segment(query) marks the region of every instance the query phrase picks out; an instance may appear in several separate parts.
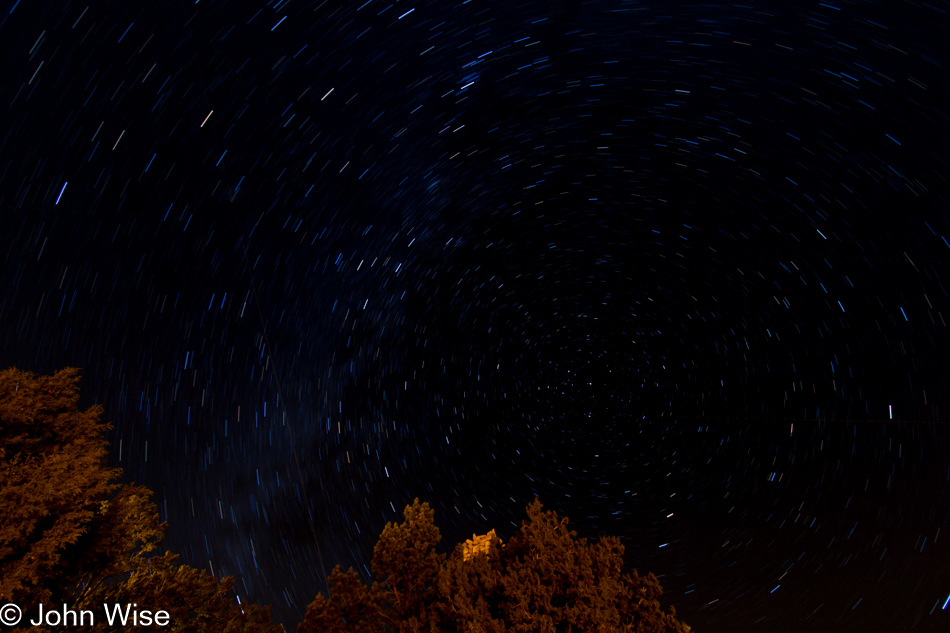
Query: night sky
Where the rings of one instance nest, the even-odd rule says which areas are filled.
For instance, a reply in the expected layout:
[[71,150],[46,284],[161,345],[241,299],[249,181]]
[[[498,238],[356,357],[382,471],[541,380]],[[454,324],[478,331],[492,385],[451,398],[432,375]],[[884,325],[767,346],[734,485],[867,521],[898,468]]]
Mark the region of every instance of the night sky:
[[671,1],[322,0],[79,3],[5,0],[0,8],[0,364],[41,373],[81,366],[83,403],[104,405],[114,466],[155,491],[170,549],[195,566],[235,578],[240,599],[272,604],[277,618],[292,630],[336,563],[365,572],[378,534],[415,496],[432,503],[446,546],[493,528],[507,541],[536,495],[586,537],[621,535],[629,566],[656,573],[683,620],[700,632],[947,631],[950,625],[950,394],[947,387],[950,350],[950,3],[944,1],[707,3]]

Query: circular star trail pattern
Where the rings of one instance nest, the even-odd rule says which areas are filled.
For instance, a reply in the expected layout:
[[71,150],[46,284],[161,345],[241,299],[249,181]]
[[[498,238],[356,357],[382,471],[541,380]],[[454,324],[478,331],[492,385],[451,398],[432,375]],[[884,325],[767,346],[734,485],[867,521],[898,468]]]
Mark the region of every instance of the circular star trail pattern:
[[530,2],[460,1],[85,3],[7,1],[0,18],[2,132],[0,155],[3,272],[0,276],[0,362],[40,373],[80,365],[84,401],[105,406],[114,465],[155,490],[170,549],[218,575],[235,575],[241,599],[273,604],[278,618],[292,628],[336,562],[366,573],[376,535],[416,496],[432,503],[447,543],[493,528],[510,537],[533,496],[570,519],[581,535],[621,534],[630,566],[657,573],[682,618],[699,631],[945,631],[950,590],[947,399],[948,301],[948,4],[944,2]]

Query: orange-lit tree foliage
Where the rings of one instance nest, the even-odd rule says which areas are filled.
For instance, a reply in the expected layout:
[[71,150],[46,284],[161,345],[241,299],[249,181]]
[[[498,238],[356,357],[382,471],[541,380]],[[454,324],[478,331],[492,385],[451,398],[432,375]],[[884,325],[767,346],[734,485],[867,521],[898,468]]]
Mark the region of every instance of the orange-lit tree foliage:
[[478,555],[466,557],[463,543],[446,557],[434,551],[440,537],[430,506],[417,500],[405,510],[403,524],[387,524],[373,554],[373,584],[366,587],[352,569],[344,573],[338,565],[331,575],[331,597],[317,595],[297,633],[383,633],[387,632],[494,633],[687,633],[690,628],[676,618],[674,609],[663,610],[659,602],[662,590],[655,576],[622,573],[623,546],[617,538],[609,536],[591,544],[567,528],[568,520],[544,509],[536,499],[527,509],[527,519],[506,545],[493,535]]
[[[79,410],[79,369],[68,368],[45,377],[11,368],[0,372],[0,603],[17,603],[25,613],[35,613],[38,604],[55,605],[67,604],[71,609],[93,609],[101,613],[102,602],[132,603],[168,611],[172,620],[166,631],[277,633],[282,629],[271,622],[268,609],[238,605],[231,594],[232,578],[218,580],[206,572],[175,563],[175,555],[155,556],[167,525],[160,521],[149,488],[119,483],[121,469],[106,466],[107,445],[102,436],[109,427],[99,421],[103,411],[99,405]],[[73,630],[107,630],[101,617],[94,627],[69,627]]]

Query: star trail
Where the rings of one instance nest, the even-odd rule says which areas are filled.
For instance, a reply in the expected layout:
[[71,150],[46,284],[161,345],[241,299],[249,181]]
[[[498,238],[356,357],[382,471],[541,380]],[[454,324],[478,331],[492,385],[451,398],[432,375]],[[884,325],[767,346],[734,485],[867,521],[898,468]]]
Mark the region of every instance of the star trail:
[[379,531],[417,496],[433,505],[446,545],[494,528],[503,539],[513,533],[535,495],[586,537],[621,535],[630,567],[656,573],[680,617],[697,631],[943,631],[950,625],[950,433],[948,427],[950,172],[950,5],[946,2],[720,2],[419,0],[132,3],[7,0],[1,8],[0,139],[0,363],[37,373],[81,366],[83,403],[104,405],[114,466],[154,490],[171,549],[192,565],[235,578],[240,599],[273,605],[275,617],[291,631],[337,562],[365,574]]

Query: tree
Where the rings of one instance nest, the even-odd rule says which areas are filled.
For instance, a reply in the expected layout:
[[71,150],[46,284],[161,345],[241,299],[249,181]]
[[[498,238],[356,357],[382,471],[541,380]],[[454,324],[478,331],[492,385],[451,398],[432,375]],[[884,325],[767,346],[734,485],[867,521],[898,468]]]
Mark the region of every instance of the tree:
[[437,598],[437,582],[445,557],[434,550],[442,537],[434,522],[434,513],[428,503],[420,503],[417,498],[404,512],[404,522],[400,524],[387,523],[375,548],[371,567],[376,580],[370,587],[365,586],[351,567],[345,574],[337,564],[328,580],[331,587],[331,597],[328,601],[320,593],[308,607],[304,620],[298,627],[298,632],[327,633],[345,632],[362,633],[382,633],[387,630],[408,633],[429,630],[429,607]]
[[83,411],[78,410],[78,369],[65,369],[51,376],[39,376],[11,369],[0,372],[0,503],[5,512],[0,528],[0,597],[30,608],[41,602],[72,602],[76,586],[131,569],[133,560],[154,550],[164,531],[149,501],[150,491],[141,486],[121,486],[115,482],[121,471],[105,467],[107,446],[100,437],[107,426],[99,423],[102,407],[95,406]]
[[567,528],[568,520],[543,509],[537,498],[527,509],[527,519],[506,545],[493,533],[458,546],[447,558],[434,551],[440,537],[430,507],[417,500],[404,511],[405,523],[387,525],[374,551],[373,572],[376,580],[367,588],[352,569],[345,573],[337,566],[331,576],[330,598],[317,595],[297,633],[315,633],[319,631],[373,633],[438,631],[442,633],[607,633],[688,633],[689,627],[675,618],[675,610],[663,611],[658,599],[663,590],[652,573],[643,578],[635,571],[626,575],[622,570],[623,546],[616,537],[605,537],[592,545]]
[[661,633],[688,633],[689,627],[675,619],[675,608],[664,613],[658,599],[663,591],[653,573],[642,579],[635,570],[631,575],[622,573],[624,547],[616,537],[606,537],[593,544],[577,537],[577,532],[568,530],[568,518],[558,519],[556,512],[544,510],[536,498],[527,510],[528,518],[504,549],[503,596],[497,609],[508,622],[509,631],[523,632],[534,631]]
[[446,633],[466,633],[473,631],[488,633],[502,633],[508,631],[509,622],[499,608],[505,600],[505,562],[502,542],[492,530],[489,534],[488,547],[473,555],[466,556],[466,550],[473,550],[465,543],[457,545],[455,551],[447,558],[445,567],[439,577],[439,600],[434,609],[440,624],[440,630]]
[[78,369],[68,368],[46,377],[11,368],[0,372],[0,509],[0,602],[16,603],[28,614],[40,604],[68,604],[73,609],[94,608],[101,612],[102,601],[133,602],[168,610],[172,616],[170,631],[213,631],[275,633],[282,629],[270,621],[269,611],[253,607],[239,607],[230,596],[233,579],[218,580],[206,573],[175,563],[175,555],[154,556],[165,530],[147,487],[117,483],[123,471],[106,466],[107,446],[102,436],[109,427],[100,422],[101,406],[79,410]]
[[427,621],[427,607],[436,597],[437,581],[445,556],[436,552],[435,548],[441,540],[441,533],[434,523],[434,513],[428,503],[421,503],[417,499],[404,510],[404,522],[400,524],[387,523],[375,548],[371,566],[373,573],[378,579],[378,589],[381,593],[386,612],[393,621],[400,622],[400,631],[415,631]]
[[[347,572],[343,572],[340,566],[336,565],[328,578],[331,594],[330,599],[326,599],[322,594],[317,594],[314,601],[308,606],[304,620],[298,626],[298,632],[344,633],[383,633],[386,629],[381,597],[377,587],[369,588],[363,584],[356,572],[351,567]],[[394,629],[394,622],[390,622],[390,630]]]
[[[85,592],[75,608],[80,609],[100,610],[102,604],[119,605],[137,604],[152,610],[163,609],[170,615],[170,630],[181,633],[277,633],[283,630],[271,621],[269,607],[260,608],[255,604],[241,606],[236,604],[231,592],[234,581],[231,577],[219,581],[206,571],[177,563],[177,555],[167,552],[140,562],[122,582],[99,583],[94,590]],[[99,633],[113,630],[104,619],[97,619],[96,626],[89,630]],[[154,632],[155,626],[124,626],[122,631]]]

